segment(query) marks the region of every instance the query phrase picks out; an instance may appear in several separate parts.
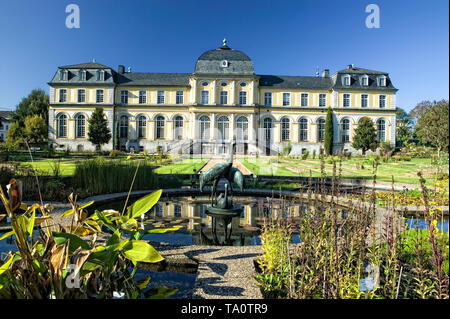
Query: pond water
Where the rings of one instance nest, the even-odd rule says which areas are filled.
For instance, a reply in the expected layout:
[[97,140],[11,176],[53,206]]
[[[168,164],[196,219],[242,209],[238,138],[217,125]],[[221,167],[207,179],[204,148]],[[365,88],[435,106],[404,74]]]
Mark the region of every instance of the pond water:
[[[141,220],[141,227],[148,229],[170,227],[176,225],[183,227],[176,232],[161,234],[147,234],[142,238],[146,240],[176,245],[211,245],[212,218],[206,214],[206,206],[210,204],[206,198],[178,197],[161,199]],[[265,218],[269,217],[300,218],[307,212],[308,205],[304,203],[297,203],[287,200],[260,197],[248,198],[234,197],[234,204],[243,206],[243,210],[240,216],[232,220],[232,228],[231,245],[239,246],[254,245],[260,245],[261,241],[259,236],[260,228],[264,223]],[[94,207],[93,209],[115,209],[121,211],[125,201],[116,201]],[[408,217],[406,221],[412,227],[426,228],[426,223],[422,220]],[[296,244],[301,241],[295,232],[291,241]],[[444,217],[444,231],[448,232],[448,217]],[[340,209],[341,217],[345,217],[349,212],[345,209]],[[222,227],[218,226],[218,234],[223,237]],[[439,221],[437,227],[442,228]],[[132,199],[129,204],[133,203]]]

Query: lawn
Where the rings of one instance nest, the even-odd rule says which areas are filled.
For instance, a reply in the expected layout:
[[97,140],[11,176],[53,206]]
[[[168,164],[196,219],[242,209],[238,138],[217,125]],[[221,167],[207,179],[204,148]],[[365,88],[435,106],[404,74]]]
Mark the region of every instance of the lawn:
[[174,162],[156,168],[155,172],[159,174],[194,174],[194,168],[197,172],[209,159],[207,158],[192,158]]
[[[243,164],[256,175],[295,176],[310,176],[317,177],[321,175],[320,160],[310,158],[305,160],[294,158],[281,158],[277,161],[276,157],[265,157],[261,158],[253,158],[239,159]],[[419,184],[418,171],[422,171],[426,180],[427,185],[433,184],[433,180],[432,176],[435,170],[430,159],[424,158],[412,158],[411,161],[405,161],[395,162],[391,160],[388,162],[380,162],[377,171],[377,181],[387,182],[391,182],[393,175],[395,183],[415,184]],[[372,179],[372,163],[370,160],[358,158],[342,159],[342,178]],[[333,164],[325,162],[325,169],[327,176],[332,176],[333,172]],[[448,173],[448,159],[444,172]],[[339,170],[338,162],[335,170]]]

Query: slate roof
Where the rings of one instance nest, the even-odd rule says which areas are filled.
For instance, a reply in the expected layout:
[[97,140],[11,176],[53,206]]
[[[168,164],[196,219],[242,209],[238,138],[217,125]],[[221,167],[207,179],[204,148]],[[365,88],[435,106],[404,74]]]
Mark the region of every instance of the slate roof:
[[332,80],[328,77],[299,76],[286,76],[264,75],[260,75],[259,86],[264,87],[272,87],[276,89],[331,89],[332,85]]
[[6,120],[9,120],[10,118],[10,114],[14,111],[0,111],[0,118],[2,118]]
[[[332,77],[333,89],[345,90],[346,89],[354,90],[353,89],[361,90],[376,91],[398,91],[393,85],[391,81],[388,73],[361,68],[352,67],[336,72]],[[378,86],[378,77],[382,75],[386,76],[386,86]],[[350,86],[343,85],[343,81],[342,79],[344,75],[350,75]],[[361,79],[363,75],[368,75],[368,85],[363,87]]]
[[189,75],[191,74],[185,73],[142,73],[130,72],[132,73],[117,74],[117,85],[138,86],[189,86]]
[[111,69],[110,67],[94,62],[88,62],[90,63],[85,63],[77,64],[73,65],[61,66],[58,68],[67,69],[78,69],[82,68],[89,69]]

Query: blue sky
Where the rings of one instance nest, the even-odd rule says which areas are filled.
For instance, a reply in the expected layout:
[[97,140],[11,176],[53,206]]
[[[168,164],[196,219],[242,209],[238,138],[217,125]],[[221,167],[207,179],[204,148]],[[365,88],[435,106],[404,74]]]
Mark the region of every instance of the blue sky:
[[[257,74],[292,75],[314,75],[317,67],[321,70],[327,68],[333,73],[344,68],[349,64],[390,73],[394,85],[398,88],[397,106],[409,110],[422,100],[449,99],[449,0],[418,1],[412,0],[292,0],[229,0],[225,1],[173,0],[44,0],[40,1],[0,0],[0,109],[13,109],[33,88],[41,88],[48,92],[48,84],[58,66],[87,62],[94,60],[117,69],[117,65],[122,64],[137,72],[193,72],[196,60],[203,52],[220,46],[225,36],[229,46],[247,53],[253,61]],[[69,29],[65,27],[66,6],[73,3],[80,7],[80,29]],[[372,3],[379,5],[381,29],[367,29],[365,7]]]

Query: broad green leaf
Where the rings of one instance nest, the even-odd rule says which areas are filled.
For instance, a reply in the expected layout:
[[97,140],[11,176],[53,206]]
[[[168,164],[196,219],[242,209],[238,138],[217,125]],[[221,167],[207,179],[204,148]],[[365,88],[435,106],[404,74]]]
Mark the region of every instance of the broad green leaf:
[[35,211],[33,211],[33,212],[29,220],[28,219],[27,231],[30,236],[33,232],[34,227],[35,223]]
[[112,252],[108,250],[103,249],[101,250],[92,252],[84,263],[81,269],[82,274],[85,274],[95,270],[101,267],[106,267],[109,263],[110,265],[110,261],[113,257],[113,253]]
[[160,234],[172,231],[176,231],[183,227],[181,226],[176,226],[176,227],[160,229],[154,229],[145,231],[144,235],[145,234]]
[[4,234],[4,235],[0,237],[0,240],[2,240],[13,235],[14,235],[14,231],[11,231]]
[[5,263],[0,266],[0,275],[4,273],[5,271],[9,269],[10,265],[17,260],[20,260],[21,258],[21,256],[20,255],[16,253],[17,254],[12,255]]
[[131,218],[135,218],[147,212],[157,203],[161,196],[163,190],[159,190],[145,196],[138,200],[129,207],[128,208],[128,217]]
[[111,236],[108,241],[106,245],[107,246],[114,245],[120,243],[120,234],[119,230],[116,230]]
[[82,209],[87,207],[93,204],[95,202],[93,200],[79,207],[79,209]]
[[116,231],[116,227],[115,226],[110,219],[101,212],[100,211],[96,211],[95,213],[101,222],[112,231],[114,232]]
[[123,224],[120,225],[121,229],[128,230],[130,231],[133,230],[137,229],[138,225],[137,220],[133,218],[130,218],[128,221]]
[[149,299],[164,299],[176,293],[179,290],[176,288],[169,288],[165,286],[164,286],[159,287],[150,289],[144,293],[144,296]]
[[140,289],[142,290],[146,288],[151,278],[150,276],[146,276],[145,278],[141,279],[140,280],[136,282],[136,286]]
[[75,234],[67,233],[53,232],[54,239],[56,244],[59,245],[64,243],[68,240],[70,239],[69,248],[69,253],[71,254],[79,247],[80,247],[87,250],[91,249],[90,245],[85,241],[76,235]]
[[71,209],[67,211],[62,214],[62,218],[64,218],[72,214],[73,214],[73,209]]
[[133,261],[138,262],[144,262],[153,263],[158,262],[164,259],[152,246],[147,243],[143,241],[137,240],[130,240],[123,248],[122,252],[125,257]]

